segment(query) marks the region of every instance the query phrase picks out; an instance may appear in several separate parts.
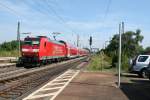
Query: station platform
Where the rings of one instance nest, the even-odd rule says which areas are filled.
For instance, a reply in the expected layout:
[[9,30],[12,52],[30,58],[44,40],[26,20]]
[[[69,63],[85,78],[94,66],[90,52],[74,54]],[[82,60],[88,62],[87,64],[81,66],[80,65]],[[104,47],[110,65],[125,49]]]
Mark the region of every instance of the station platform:
[[0,63],[10,63],[16,61],[17,61],[18,58],[16,57],[0,57]]
[[[65,74],[60,76],[47,84],[38,90],[31,94],[27,97],[22,100],[128,100],[128,99],[125,94],[120,90],[122,89],[117,88],[116,84],[117,80],[117,77],[113,74],[106,73],[102,72],[93,72],[79,71],[75,71],[71,70],[70,72],[66,72]],[[67,78],[70,77],[69,79]],[[59,82],[61,83],[58,83]]]
[[0,68],[8,66],[12,66],[17,64],[15,63],[0,63]]
[[106,73],[96,72],[80,72],[78,76],[74,78],[66,88],[57,96],[55,100],[128,100],[128,99],[120,89],[116,87],[117,77],[115,75]]

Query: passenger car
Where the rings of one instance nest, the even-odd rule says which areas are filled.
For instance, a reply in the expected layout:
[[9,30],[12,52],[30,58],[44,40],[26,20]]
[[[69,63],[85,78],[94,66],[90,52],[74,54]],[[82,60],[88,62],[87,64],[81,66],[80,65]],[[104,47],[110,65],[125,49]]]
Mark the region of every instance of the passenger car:
[[150,81],[150,62],[146,69],[146,75],[149,79]]
[[146,74],[146,69],[148,66],[150,62],[150,55],[140,55],[133,61],[132,65],[132,69],[131,67],[132,72],[136,73],[140,76],[146,78],[147,77]]

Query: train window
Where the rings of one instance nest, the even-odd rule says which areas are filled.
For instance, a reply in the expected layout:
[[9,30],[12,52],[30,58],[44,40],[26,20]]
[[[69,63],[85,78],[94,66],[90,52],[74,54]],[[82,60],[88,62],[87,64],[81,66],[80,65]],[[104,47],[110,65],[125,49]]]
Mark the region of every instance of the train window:
[[32,45],[39,45],[39,41],[32,41]]
[[22,44],[27,45],[39,45],[40,44],[39,41],[24,41],[24,43]]
[[30,41],[24,41],[23,44],[26,45],[32,45],[32,42]]
[[25,38],[24,42],[22,43],[25,45],[39,45],[40,43],[40,42],[39,38]]
[[44,44],[44,47],[46,47],[46,41]]

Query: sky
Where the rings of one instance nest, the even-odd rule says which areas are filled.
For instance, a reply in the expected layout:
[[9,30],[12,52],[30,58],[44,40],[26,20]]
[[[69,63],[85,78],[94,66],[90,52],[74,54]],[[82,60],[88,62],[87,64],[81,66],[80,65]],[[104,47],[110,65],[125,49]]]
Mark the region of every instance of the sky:
[[[123,21],[125,24],[125,31],[136,31],[136,29],[141,29],[141,33],[144,37],[142,44],[144,48],[150,45],[149,37],[150,35],[150,15],[149,11],[150,7],[150,0],[0,0],[0,43],[7,41],[16,40],[17,22],[20,21],[20,33],[32,32],[31,36],[37,36],[42,35],[47,36],[53,39],[52,34],[54,32],[58,32],[62,33],[57,36],[57,40],[64,40],[72,44],[76,44],[77,39],[77,35],[79,35],[79,43],[81,47],[89,47],[89,43],[88,41],[90,36],[94,37],[93,38],[93,43],[92,47],[97,48],[103,48],[105,41],[109,41],[113,36],[114,34],[118,34],[118,29],[119,23]],[[21,34],[22,39],[28,35]]]

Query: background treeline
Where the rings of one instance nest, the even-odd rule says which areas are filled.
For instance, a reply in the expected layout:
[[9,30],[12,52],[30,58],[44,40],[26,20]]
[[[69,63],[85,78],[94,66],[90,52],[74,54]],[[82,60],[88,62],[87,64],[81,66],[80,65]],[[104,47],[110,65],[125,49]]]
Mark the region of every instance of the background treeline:
[[14,40],[9,42],[5,42],[1,44],[0,45],[0,56],[4,56],[2,57],[9,56],[18,56],[18,42]]
[[18,48],[18,42],[14,40],[9,42],[5,42],[1,44],[0,45],[0,50],[10,51],[13,50],[17,50]]

